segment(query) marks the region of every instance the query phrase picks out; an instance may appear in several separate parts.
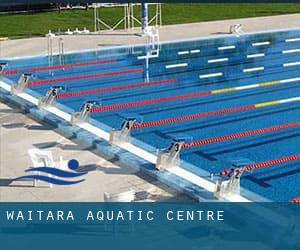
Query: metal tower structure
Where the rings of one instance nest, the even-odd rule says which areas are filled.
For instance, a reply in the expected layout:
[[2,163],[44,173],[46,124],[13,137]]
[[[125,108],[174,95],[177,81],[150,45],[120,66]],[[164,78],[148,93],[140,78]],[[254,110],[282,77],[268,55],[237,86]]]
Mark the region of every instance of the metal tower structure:
[[[158,27],[162,27],[162,8],[160,3],[155,3],[151,4],[145,3],[140,4],[140,3],[113,4],[102,3],[93,3],[94,13],[94,32],[98,32],[102,30],[114,30],[119,28],[123,28],[125,30],[135,29],[140,27],[144,31],[148,25],[152,25]],[[123,15],[115,24],[111,25],[108,24],[101,15],[101,11],[105,8],[112,8],[114,7],[123,7]],[[153,16],[149,16],[148,11],[148,5],[155,5],[155,13]],[[134,6],[141,6],[141,15],[139,16],[135,15],[134,10]]]

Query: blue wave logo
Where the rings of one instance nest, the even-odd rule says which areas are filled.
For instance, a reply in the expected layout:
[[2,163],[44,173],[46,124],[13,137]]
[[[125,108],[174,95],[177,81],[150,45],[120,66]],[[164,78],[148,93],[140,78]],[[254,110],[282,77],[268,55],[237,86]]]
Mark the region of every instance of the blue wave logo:
[[[38,180],[57,185],[71,185],[80,183],[84,181],[85,181],[85,179],[75,180],[68,180],[70,179],[82,176],[86,174],[87,173],[79,173],[74,171],[79,168],[79,164],[77,160],[73,159],[68,162],[68,168],[72,171],[67,171],[56,168],[50,167],[40,167],[32,168],[25,170],[26,173],[37,172],[50,175],[54,177],[47,176],[43,175],[31,174],[33,175],[26,175],[13,179],[13,181],[28,179]],[[56,177],[58,177],[61,179],[55,178]]]

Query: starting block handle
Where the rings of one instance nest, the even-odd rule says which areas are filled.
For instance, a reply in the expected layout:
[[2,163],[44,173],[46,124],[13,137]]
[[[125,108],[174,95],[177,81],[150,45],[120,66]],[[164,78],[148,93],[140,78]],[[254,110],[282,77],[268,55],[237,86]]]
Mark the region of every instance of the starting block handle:
[[110,138],[109,140],[110,144],[118,144],[126,142],[129,142],[131,138],[130,136],[131,134],[132,127],[137,120],[137,118],[133,117],[127,117],[129,118],[125,118],[124,121],[123,121],[120,129],[113,129],[110,133]]
[[65,87],[61,86],[52,86],[47,92],[45,96],[39,99],[39,107],[45,107],[53,105],[55,102],[56,98],[60,91],[65,90]]
[[11,91],[12,94],[16,94],[23,93],[26,88],[28,85],[29,81],[32,76],[32,74],[30,73],[23,73],[20,77],[18,81],[18,83],[13,85]]
[[183,144],[184,146],[185,141],[183,140],[173,140],[170,146],[166,149],[159,151],[157,158],[156,167],[156,169],[160,170],[162,169],[166,169],[171,167],[180,165],[180,154]]
[[76,112],[72,115],[71,119],[71,123],[75,124],[81,122],[86,122],[88,121],[91,110],[95,105],[99,105],[99,102],[97,101],[88,101],[82,105],[80,109],[80,112]]
[[0,62],[0,74],[2,74],[6,67],[7,67],[8,63],[2,62]]

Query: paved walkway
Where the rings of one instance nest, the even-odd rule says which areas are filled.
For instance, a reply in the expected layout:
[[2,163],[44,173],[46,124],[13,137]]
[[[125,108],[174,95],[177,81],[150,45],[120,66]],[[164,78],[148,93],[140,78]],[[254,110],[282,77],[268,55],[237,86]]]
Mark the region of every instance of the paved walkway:
[[[229,27],[232,24],[241,23],[245,32],[262,31],[272,29],[279,29],[300,27],[300,14],[292,14],[290,15],[284,15],[268,17],[249,18],[230,20],[207,22],[187,24],[163,26],[160,30],[160,37],[161,41],[190,38],[211,35],[220,35],[228,33]],[[139,31],[137,30],[132,32],[120,31],[105,31],[99,35],[90,35],[64,36],[65,44],[65,51],[83,49],[90,49],[99,47],[114,46],[128,44],[145,43],[145,37],[140,36]],[[47,50],[47,39],[43,37],[37,38],[12,40],[1,42],[0,56],[3,57],[46,54]],[[54,43],[54,52],[58,52],[58,37]]]

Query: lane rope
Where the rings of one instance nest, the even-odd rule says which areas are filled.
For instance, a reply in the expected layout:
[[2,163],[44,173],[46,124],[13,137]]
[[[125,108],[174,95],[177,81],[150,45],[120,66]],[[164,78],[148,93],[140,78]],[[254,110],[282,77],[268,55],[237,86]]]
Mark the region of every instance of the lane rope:
[[244,137],[252,136],[267,133],[273,132],[300,126],[300,121],[295,121],[297,122],[294,122],[267,127],[258,129],[241,132],[220,136],[204,139],[197,140],[185,143],[182,146],[183,149],[200,146],[208,144],[218,143],[219,142],[232,140]]
[[143,69],[141,68],[136,68],[134,69],[122,70],[107,72],[95,74],[83,75],[74,76],[57,78],[52,79],[48,79],[42,80],[32,81],[28,83],[29,86],[33,86],[47,84],[52,83],[63,82],[67,81],[78,80],[87,79],[104,77],[109,76],[119,75],[126,74],[143,72]]
[[176,83],[176,79],[166,79],[168,80],[163,80],[146,82],[134,84],[125,85],[121,86],[110,87],[104,88],[91,89],[79,91],[69,92],[62,93],[57,96],[59,98],[77,97],[79,96],[96,94],[100,93],[111,92],[121,90],[136,88],[145,87],[149,86],[167,84]]
[[285,99],[259,103],[236,107],[219,110],[205,112],[203,113],[199,113],[188,115],[169,118],[138,123],[132,125],[132,129],[140,129],[150,127],[159,126],[174,123],[180,122],[197,119],[207,117],[216,116],[231,113],[243,111],[250,110],[257,108],[261,108],[271,106],[298,101],[300,101],[300,96],[296,97]]
[[132,108],[140,106],[149,105],[165,102],[168,102],[178,100],[182,100],[199,97],[206,96],[231,92],[257,88],[270,86],[278,84],[283,84],[293,82],[300,81],[300,77],[298,78],[294,78],[265,82],[261,83],[242,86],[213,90],[198,92],[187,94],[158,98],[131,102],[114,104],[98,107],[93,108],[91,112],[95,113],[100,112],[113,111],[111,110],[119,109]]
[[5,75],[11,75],[24,72],[36,72],[50,70],[62,69],[78,67],[85,66],[95,65],[106,64],[110,63],[117,62],[117,59],[105,59],[107,60],[89,61],[77,63],[73,63],[61,65],[47,66],[43,66],[30,68],[16,69],[7,70],[2,73]]
[[296,197],[298,198],[294,198],[290,201],[293,203],[299,203],[300,205],[300,197]]
[[287,162],[299,160],[300,158],[300,154],[294,154],[296,155],[292,155],[276,159],[274,159],[262,162],[249,165],[242,167],[242,170],[247,171],[252,171],[256,169],[265,168],[270,166],[282,164]]

